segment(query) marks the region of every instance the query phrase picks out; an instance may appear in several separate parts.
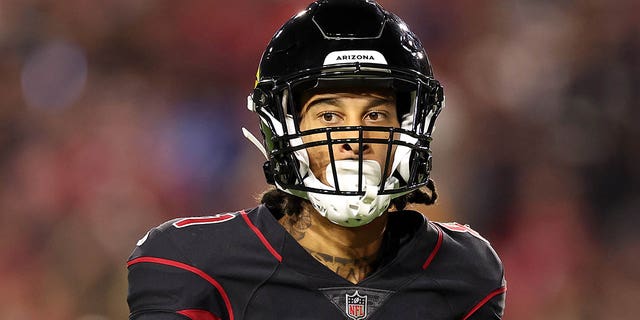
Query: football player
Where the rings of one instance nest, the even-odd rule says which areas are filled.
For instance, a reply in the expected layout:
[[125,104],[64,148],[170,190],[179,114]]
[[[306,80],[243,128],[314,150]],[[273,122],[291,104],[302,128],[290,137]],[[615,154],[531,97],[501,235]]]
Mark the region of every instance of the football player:
[[421,213],[404,209],[407,203],[433,204],[437,196],[430,175],[432,160],[430,146],[434,124],[444,104],[443,88],[434,77],[426,52],[404,22],[372,0],[318,0],[285,23],[275,34],[262,56],[255,86],[248,99],[248,108],[258,116],[262,140],[257,139],[246,130],[245,134],[265,155],[264,171],[267,181],[276,187],[263,195],[261,205],[253,209],[208,216],[175,219],[153,229],[139,241],[128,262],[130,320],[187,319],[195,320],[232,319],[428,319],[433,320],[502,319],[506,287],[502,264],[488,242],[469,227],[454,223],[429,222]]

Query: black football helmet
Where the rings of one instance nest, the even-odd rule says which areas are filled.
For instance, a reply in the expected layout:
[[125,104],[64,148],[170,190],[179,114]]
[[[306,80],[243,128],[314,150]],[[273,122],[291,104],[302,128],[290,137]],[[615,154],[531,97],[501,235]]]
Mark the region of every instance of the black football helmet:
[[[274,35],[263,54],[259,67],[255,87],[248,100],[249,109],[258,114],[264,144],[259,146],[268,158],[263,167],[267,181],[282,190],[304,197],[312,193],[348,196],[365,196],[365,186],[347,190],[340,188],[335,167],[332,174],[336,185],[331,188],[318,187],[304,182],[310,173],[304,158],[307,148],[325,144],[329,149],[337,143],[380,143],[388,146],[387,162],[394,161],[393,165],[381,164],[384,172],[376,195],[400,196],[428,184],[432,160],[430,145],[434,123],[444,104],[443,88],[434,77],[430,63],[420,41],[400,18],[386,10],[373,0],[318,0],[286,22]],[[356,126],[324,128],[302,131],[299,127],[302,94],[311,90],[331,90],[335,88],[364,88],[394,90],[401,128]],[[327,135],[325,141],[311,145],[302,143],[302,136],[321,133]],[[362,134],[367,131],[388,132],[388,139],[368,139]],[[354,139],[337,139],[332,132],[353,132]],[[393,179],[397,183],[390,184],[388,179]],[[362,175],[362,163],[358,167]]]

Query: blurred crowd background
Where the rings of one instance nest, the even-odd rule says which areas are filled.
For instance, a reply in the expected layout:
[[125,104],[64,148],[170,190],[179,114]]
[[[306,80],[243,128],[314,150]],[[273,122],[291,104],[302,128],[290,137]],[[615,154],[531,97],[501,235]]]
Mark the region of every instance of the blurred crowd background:
[[[262,50],[279,25],[308,4],[299,0],[193,0],[189,1],[147,0],[0,0],[0,319],[101,320],[127,319],[125,263],[137,240],[151,227],[173,217],[210,214],[255,206],[257,194],[267,188],[261,170],[262,156],[241,134],[242,125],[257,133],[256,119],[245,107]],[[434,175],[440,196],[438,205],[422,210],[432,219],[468,223],[491,241],[506,266],[509,286],[505,320],[636,319],[640,297],[640,240],[637,229],[640,219],[640,22],[640,1],[572,0],[552,1],[520,0],[379,0],[386,8],[398,13],[421,38],[433,64],[437,78],[444,84],[448,103],[436,126]]]

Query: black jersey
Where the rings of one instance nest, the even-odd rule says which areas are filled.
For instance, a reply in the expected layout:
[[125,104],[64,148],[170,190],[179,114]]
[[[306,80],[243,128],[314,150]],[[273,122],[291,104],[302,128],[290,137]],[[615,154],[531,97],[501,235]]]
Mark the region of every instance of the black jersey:
[[139,241],[128,262],[129,272],[128,302],[131,310],[130,319],[153,320],[281,319],[414,319],[433,320],[500,319],[503,312],[506,287],[501,262],[487,241],[465,225],[428,222],[418,211],[391,212],[377,269],[358,284],[353,284],[324,266],[304,250],[278,222],[266,207],[260,206],[251,210],[204,217],[183,218],[170,221],[152,230]]

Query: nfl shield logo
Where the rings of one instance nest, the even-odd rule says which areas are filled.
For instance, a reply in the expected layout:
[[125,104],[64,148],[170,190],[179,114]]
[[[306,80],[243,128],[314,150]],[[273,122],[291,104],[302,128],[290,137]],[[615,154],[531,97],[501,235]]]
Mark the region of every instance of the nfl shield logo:
[[358,320],[366,318],[367,314],[367,295],[360,295],[357,289],[352,295],[346,294],[346,313],[351,319]]

